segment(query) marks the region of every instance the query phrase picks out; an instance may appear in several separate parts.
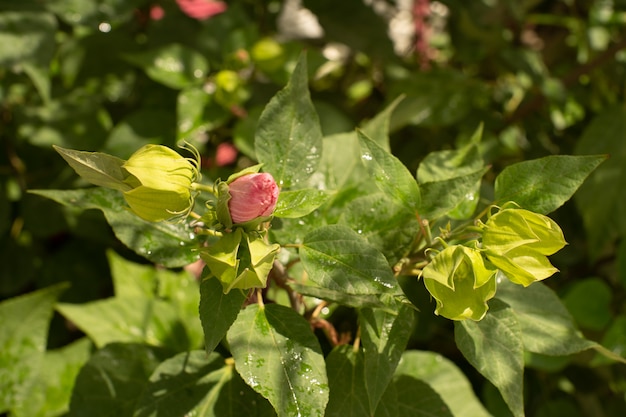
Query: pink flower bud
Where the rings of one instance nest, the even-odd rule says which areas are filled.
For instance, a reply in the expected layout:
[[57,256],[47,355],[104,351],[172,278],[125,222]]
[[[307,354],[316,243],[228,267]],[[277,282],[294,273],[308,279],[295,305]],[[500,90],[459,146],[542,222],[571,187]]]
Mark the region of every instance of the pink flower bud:
[[274,211],[278,199],[279,189],[271,174],[267,173],[253,173],[237,178],[229,184],[229,193],[232,197],[228,202],[229,211],[233,223],[244,223],[260,217],[270,216]]

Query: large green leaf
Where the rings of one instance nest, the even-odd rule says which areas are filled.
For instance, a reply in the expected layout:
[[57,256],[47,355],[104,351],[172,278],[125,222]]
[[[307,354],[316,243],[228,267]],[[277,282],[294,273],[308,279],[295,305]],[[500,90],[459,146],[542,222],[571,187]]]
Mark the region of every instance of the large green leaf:
[[541,354],[559,356],[573,354],[596,346],[595,342],[587,340],[576,327],[571,316],[557,295],[543,283],[535,283],[525,288],[514,284],[506,279],[500,279],[498,285],[496,297],[509,305],[521,328],[521,335],[525,350]]
[[305,285],[293,282],[289,284],[291,288],[300,294],[321,299],[328,301],[335,302],[340,304],[357,308],[367,307],[376,308],[385,308],[390,303],[393,296],[385,297],[386,294],[349,294],[342,291],[319,287],[312,285]]
[[417,211],[420,205],[420,191],[416,181],[403,163],[396,157],[387,151],[367,136],[361,131],[357,132],[361,149],[361,159],[367,170],[370,175],[374,180],[379,189],[389,196],[402,206],[413,212]]
[[175,89],[182,89],[193,85],[202,83],[208,73],[209,67],[207,60],[203,55],[187,46],[179,44],[173,43],[158,48],[125,56],[128,61],[142,68],[151,79],[162,84]]
[[287,86],[277,93],[266,106],[259,119],[255,137],[255,148],[258,161],[264,164],[264,170],[272,174],[281,187],[290,188],[302,188],[305,182],[317,169],[322,151],[322,134],[318,117],[309,95],[306,59],[306,55],[302,54]]
[[626,193],[626,108],[621,104],[608,108],[594,118],[584,132],[577,144],[576,153],[581,154],[594,154],[605,153],[610,155],[609,159],[593,173],[581,187],[577,193],[575,199],[579,211],[580,211],[588,238],[588,246],[592,257],[597,257],[608,244],[618,237],[626,235],[626,201],[623,197]]
[[326,359],[326,364],[328,371],[328,380],[330,391],[328,405],[326,410],[325,417],[368,417],[371,415],[364,375],[364,364],[363,353],[359,350],[355,351],[353,347],[349,345],[340,345],[332,350]]
[[523,391],[524,349],[522,338],[522,329],[510,307],[498,299],[490,301],[490,312],[480,321],[465,320],[455,322],[455,339],[458,347],[468,361],[499,390],[504,400],[515,417],[524,417]]
[[46,347],[49,323],[52,317],[54,306],[61,293],[66,289],[66,285],[58,285],[4,301],[0,305],[0,358],[0,408],[0,412],[11,409],[26,400],[24,396],[28,391],[28,385],[37,375]]
[[394,377],[393,383],[385,393],[376,411],[375,417],[394,417],[398,416],[425,417],[454,417],[449,408],[437,392],[425,382],[410,375],[399,374]]
[[534,160],[524,161],[508,166],[498,175],[495,181],[495,198],[496,204],[502,204],[508,201],[514,201],[523,208],[542,214],[547,214],[555,210],[571,198],[587,177],[596,167],[606,159],[606,155],[577,156],[555,155]]
[[368,402],[370,410],[375,410],[386,389],[393,377],[397,365],[403,353],[413,329],[414,311],[409,305],[398,303],[397,311],[393,312],[377,309],[368,308],[362,309],[359,313],[359,319],[364,356],[364,376]]
[[168,301],[151,299],[144,297],[118,297],[82,304],[74,304],[60,303],[57,307],[58,311],[91,338],[99,348],[114,342],[127,342],[144,343],[159,346],[169,347],[173,350],[186,350],[192,347],[190,338],[174,307]]
[[139,344],[128,344],[114,343],[107,346],[95,353],[83,367],[76,378],[75,386],[71,397],[69,417],[89,416],[94,417],[132,417],[136,403],[148,384],[150,376],[157,367],[167,356],[163,351],[157,348]]
[[471,383],[463,372],[451,361],[438,353],[426,351],[409,350],[403,353],[401,360],[396,371],[396,375],[403,375],[412,377],[427,383],[442,399],[455,417],[491,417],[474,393]]
[[75,379],[81,368],[89,359],[93,345],[88,339],[83,338],[62,348],[47,351],[40,365],[37,377],[32,379],[23,393],[22,401],[13,408],[12,417],[30,417],[34,416],[45,417],[56,417],[68,411],[72,391],[74,387]]
[[121,191],[127,191],[132,188],[123,181],[129,174],[124,172],[122,166],[125,161],[112,155],[98,152],[89,152],[67,149],[57,146],[52,146],[76,172],[82,178],[92,184],[104,187],[111,188]]
[[221,341],[236,318],[246,298],[246,292],[236,289],[224,294],[222,285],[217,278],[210,276],[203,276],[200,288],[200,298],[199,313],[204,333],[205,350],[210,353]]
[[292,309],[276,304],[264,305],[266,306],[252,305],[242,311],[228,332],[228,340],[237,370],[247,384],[271,402],[279,417],[292,417],[297,415],[315,417],[322,417],[328,400],[328,384],[324,359],[318,342],[311,330],[310,324]]
[[179,267],[192,263],[198,259],[198,250],[202,244],[196,239],[192,230],[185,223],[153,222],[143,221],[125,208],[126,204],[121,193],[114,190],[102,188],[91,188],[75,190],[31,190],[32,193],[49,198],[66,206],[84,209],[101,209],[118,239],[134,251],[148,259],[168,267]]
[[474,141],[479,139],[478,133],[475,139],[459,149],[453,150],[446,150],[431,152],[421,161],[417,171],[417,178],[420,183],[433,182],[447,180],[468,175],[484,168],[484,163],[478,146]]
[[386,259],[380,252],[366,242],[360,235],[343,225],[330,225],[316,229],[305,236],[300,251],[301,258],[310,280],[322,287],[351,294],[377,294],[388,292],[396,287],[396,282]]

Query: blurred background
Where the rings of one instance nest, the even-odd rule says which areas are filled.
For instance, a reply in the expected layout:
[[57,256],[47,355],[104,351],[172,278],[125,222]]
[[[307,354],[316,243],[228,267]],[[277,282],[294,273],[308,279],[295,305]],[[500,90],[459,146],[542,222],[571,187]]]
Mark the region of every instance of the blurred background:
[[[61,301],[77,303],[108,297],[113,289],[106,252],[109,248],[134,261],[146,262],[118,242],[99,210],[78,211],[28,193],[28,189],[67,189],[85,186],[51,146],[110,153],[124,159],[146,142],[174,146],[183,139],[200,149],[204,176],[212,180],[254,163],[254,129],[262,108],[286,82],[301,52],[307,52],[311,93],[326,137],[355,129],[402,95],[390,122],[392,151],[415,173],[421,159],[431,151],[460,147],[483,123],[482,156],[492,167],[488,180],[510,163],[555,154],[607,154],[611,156],[568,203],[552,215],[563,228],[569,245],[552,259],[561,272],[545,282],[559,294],[585,335],[626,357],[626,9],[626,0],[295,0],[273,1],[241,0],[0,0],[0,301],[63,281],[72,282]],[[625,416],[626,374],[623,366],[607,364],[591,353],[566,358],[528,357],[527,406],[529,416]],[[410,347],[434,350],[458,360],[450,323],[422,313]],[[476,390],[495,417],[508,415],[494,388],[476,379]],[[58,317],[54,318],[48,347],[59,347],[78,336]],[[482,196],[488,200],[491,190],[486,185]]]

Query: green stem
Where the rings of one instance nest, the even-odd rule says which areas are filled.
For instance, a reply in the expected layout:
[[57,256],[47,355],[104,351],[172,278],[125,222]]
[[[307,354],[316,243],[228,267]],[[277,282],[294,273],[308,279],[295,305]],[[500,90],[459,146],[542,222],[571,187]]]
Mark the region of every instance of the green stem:
[[210,186],[203,184],[195,182],[191,184],[191,188],[198,191],[205,191],[217,196],[217,193],[214,186]]

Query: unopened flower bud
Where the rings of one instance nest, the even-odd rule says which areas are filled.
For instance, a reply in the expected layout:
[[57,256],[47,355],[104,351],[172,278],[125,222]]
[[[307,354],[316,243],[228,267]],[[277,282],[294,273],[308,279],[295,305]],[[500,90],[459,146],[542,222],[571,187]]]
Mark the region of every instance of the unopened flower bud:
[[191,185],[199,178],[198,164],[197,160],[186,158],[166,146],[149,144],[136,151],[122,166],[130,175],[124,181],[133,188],[124,192],[124,197],[132,212],[145,220],[156,222],[170,219],[188,214],[192,210],[195,194]]
[[259,218],[271,216],[275,209],[279,193],[279,189],[273,177],[268,173],[253,173],[236,178],[228,186],[228,191],[231,197],[228,203],[228,207],[232,221],[235,224],[248,222]]

